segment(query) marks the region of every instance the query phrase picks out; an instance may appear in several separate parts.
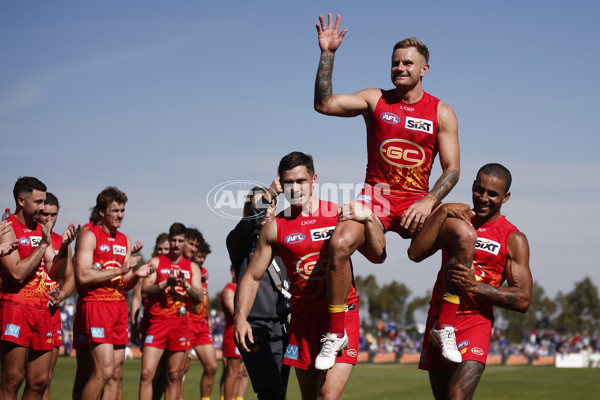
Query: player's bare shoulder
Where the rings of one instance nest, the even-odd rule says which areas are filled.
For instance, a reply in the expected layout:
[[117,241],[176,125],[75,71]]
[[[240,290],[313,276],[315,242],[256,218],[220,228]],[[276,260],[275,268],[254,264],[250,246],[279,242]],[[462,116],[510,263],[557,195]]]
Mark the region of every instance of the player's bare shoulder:
[[451,106],[444,102],[440,100],[437,107],[438,123],[440,126],[445,125],[445,126],[449,125],[457,125],[457,118],[455,113]]

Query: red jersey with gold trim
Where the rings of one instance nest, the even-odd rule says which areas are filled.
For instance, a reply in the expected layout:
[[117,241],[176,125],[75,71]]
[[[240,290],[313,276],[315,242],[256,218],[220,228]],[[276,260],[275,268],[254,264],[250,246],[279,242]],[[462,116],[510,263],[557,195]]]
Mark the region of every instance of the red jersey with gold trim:
[[[278,250],[286,268],[289,281],[292,305],[296,307],[317,307],[327,309],[328,304],[327,295],[327,270],[330,238],[336,226],[338,218],[338,204],[332,203],[320,200],[318,209],[310,216],[304,216],[292,209],[284,210],[276,216]],[[346,304],[355,303],[358,299],[353,282]],[[291,210],[292,216],[286,216]]]
[[[118,230],[114,238],[106,232],[98,225],[92,225],[87,229],[94,234],[96,238],[96,245],[93,254],[92,265],[103,270],[117,269],[121,267],[126,258],[128,248],[127,237]],[[109,281],[88,285],[82,285],[82,296],[84,301],[125,301],[127,292],[123,285],[122,276],[120,275]]]
[[[474,268],[477,281],[497,287],[501,286],[506,279],[505,272],[508,238],[511,233],[519,229],[508,221],[502,216],[493,222],[487,222],[482,225],[478,224],[476,219],[472,220],[478,236],[474,255]],[[457,315],[474,314],[480,314],[493,321],[493,305],[470,294],[462,296]],[[430,313],[438,313],[444,291],[443,278],[443,267],[438,274],[432,297]],[[446,263],[449,253],[444,248],[442,266]]]
[[229,327],[234,325],[234,323],[233,314],[229,312],[224,303],[223,296],[222,298],[223,291],[227,289],[232,290],[235,294],[235,292],[237,288],[237,284],[232,282],[228,282],[230,283],[227,283],[223,290],[219,295],[219,302],[225,318],[225,327]]
[[[178,285],[174,287],[169,286],[161,293],[147,299],[145,306],[148,311],[148,315],[154,317],[168,317],[177,315],[180,306],[187,307],[188,295],[183,286]],[[162,255],[158,257],[159,259],[159,264],[156,272],[157,276],[155,284],[165,281],[171,273],[177,271],[179,267],[184,275],[186,280],[191,283],[192,274],[190,261],[184,257],[177,263],[172,262],[167,256]]]
[[202,283],[204,295],[204,301],[200,303],[199,307],[199,311],[197,313],[193,313],[191,303],[190,305],[188,301],[188,310],[190,310],[189,315],[191,321],[196,322],[202,322],[207,323],[207,304],[209,300],[208,296],[207,287],[207,281],[208,271],[204,267],[200,267],[201,271]]
[[[15,304],[35,308],[48,309],[48,301],[50,298],[45,283],[48,275],[42,260],[37,267],[36,271],[28,277],[26,281],[21,284],[16,283],[5,275],[2,269],[0,269],[0,277],[2,281],[0,292],[1,296],[0,301],[6,304]],[[10,221],[16,237],[19,241],[19,245],[17,250],[21,259],[25,259],[41,244],[42,236],[42,227],[39,223],[35,222],[35,229],[31,229],[19,221],[14,215],[10,215],[6,220]]]
[[[52,242],[52,246],[56,255],[59,251],[62,243],[62,236],[54,232],[51,232]],[[46,282],[47,289],[50,294],[53,291],[58,291],[60,290],[59,285],[60,284],[52,279],[47,275]]]
[[419,194],[426,194],[429,190],[429,179],[434,159],[438,151],[437,135],[438,131],[437,109],[440,100],[424,92],[422,97],[419,101],[409,104],[398,98],[396,91],[392,90],[382,91],[382,95],[375,108],[372,121],[367,128],[367,149],[368,161],[365,182],[374,186],[381,184],[389,185],[391,191],[390,196],[402,196],[402,193]]

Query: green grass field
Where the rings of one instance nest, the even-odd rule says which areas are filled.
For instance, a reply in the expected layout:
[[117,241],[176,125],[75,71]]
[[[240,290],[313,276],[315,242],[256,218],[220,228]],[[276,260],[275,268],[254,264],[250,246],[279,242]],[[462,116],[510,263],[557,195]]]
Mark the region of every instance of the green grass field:
[[[476,392],[475,399],[496,399],[501,400],[532,399],[555,400],[572,399],[600,399],[600,369],[559,369],[552,367],[506,366],[489,366],[486,370]],[[355,369],[343,394],[343,399],[375,399],[380,400],[413,399],[432,399],[426,372],[417,369],[415,365],[377,364],[359,364]],[[51,395],[53,400],[70,399],[75,369],[75,359],[60,357],[58,361],[52,385]],[[124,399],[137,399],[140,367],[140,360],[129,360],[125,362],[124,375]],[[202,370],[201,363],[195,359],[186,377],[185,394],[184,399],[199,399],[199,382]],[[292,371],[288,393],[288,399],[292,400],[301,399],[295,375]],[[218,383],[213,389],[211,399],[219,399]],[[245,399],[257,399],[249,386]],[[217,374],[217,382],[221,375],[221,368]]]

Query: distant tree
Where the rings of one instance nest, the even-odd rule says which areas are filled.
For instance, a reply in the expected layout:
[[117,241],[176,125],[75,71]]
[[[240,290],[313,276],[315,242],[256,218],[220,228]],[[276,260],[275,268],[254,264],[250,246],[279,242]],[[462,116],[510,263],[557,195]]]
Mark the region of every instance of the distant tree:
[[369,298],[369,313],[372,319],[377,318],[381,318],[385,315],[387,315],[388,319],[395,322],[400,325],[403,321],[406,302],[411,293],[411,292],[404,284],[400,284],[393,280],[390,284],[384,285],[378,293],[373,293]]
[[[359,310],[368,310],[368,306],[369,300],[372,296],[376,295],[380,290],[374,275],[371,274],[364,278],[361,276],[355,276],[355,285],[359,298]],[[361,323],[364,327],[374,326],[374,322],[369,312],[369,324],[365,323],[368,321],[362,320]]]
[[555,299],[560,308],[559,314],[554,321],[557,330],[561,333],[570,333],[597,332],[600,328],[600,300],[597,288],[588,276],[584,280],[575,283],[574,291],[564,294],[560,291]]
[[[406,311],[404,320],[406,326],[410,326],[416,322],[415,317],[415,311],[421,310],[425,313],[427,313],[429,307],[429,303],[431,299],[431,291],[427,291],[423,297],[415,297],[407,304]],[[419,322],[425,322],[424,320]]]

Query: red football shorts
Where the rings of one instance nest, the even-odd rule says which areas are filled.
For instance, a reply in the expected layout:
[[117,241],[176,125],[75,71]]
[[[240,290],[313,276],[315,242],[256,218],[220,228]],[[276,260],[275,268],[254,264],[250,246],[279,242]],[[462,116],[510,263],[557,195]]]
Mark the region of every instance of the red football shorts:
[[[474,360],[486,364],[492,329],[492,322],[480,314],[458,315],[455,321],[457,347],[461,354],[463,361]],[[442,358],[438,347],[429,342],[429,333],[438,317],[429,315],[427,321],[419,365],[419,369],[428,370],[445,370],[449,369],[452,363]]]
[[53,335],[54,347],[60,347],[62,344],[62,337],[63,339],[60,312],[57,308],[51,315],[51,322]]
[[83,311],[83,302],[78,299],[76,305],[75,314],[73,318],[73,348],[84,347],[88,347],[89,343],[88,339],[85,333]]
[[82,309],[83,320],[80,321],[86,341],[93,343],[106,343],[116,345],[126,345],[129,343],[128,326],[128,308],[125,301],[92,301],[88,302],[83,302]]
[[[314,361],[320,350],[322,337],[327,333],[329,326],[329,315],[326,311],[322,313],[316,313],[314,309],[308,309],[292,308],[290,327],[289,343],[284,355],[283,363],[303,370],[314,369]],[[349,343],[348,347],[341,355],[336,358],[336,363],[344,363],[356,365],[359,346],[359,337],[360,323],[358,307],[356,304],[351,304],[345,314],[345,328]]]
[[190,339],[192,347],[198,346],[209,345],[213,345],[213,341],[211,333],[209,331],[208,324],[204,321],[196,321],[190,320]]
[[241,354],[238,349],[235,345],[234,338],[234,325],[226,327],[223,333],[223,344],[222,349],[223,353],[223,357],[228,358],[241,358]]
[[190,334],[189,319],[187,314],[182,316],[162,317],[154,317],[142,320],[141,330],[144,337],[143,346],[153,347],[170,351],[185,351],[191,348],[190,343]]
[[403,213],[414,203],[420,201],[426,194],[410,194],[402,193],[402,196],[397,196],[387,190],[365,184],[356,200],[368,206],[381,221],[384,227],[385,231],[393,231],[402,234],[403,229],[400,224]]
[[43,351],[53,350],[54,344],[50,314],[49,309],[40,309],[27,307],[11,304],[2,304],[0,307],[0,317],[2,333],[0,340],[13,342],[20,346]]

